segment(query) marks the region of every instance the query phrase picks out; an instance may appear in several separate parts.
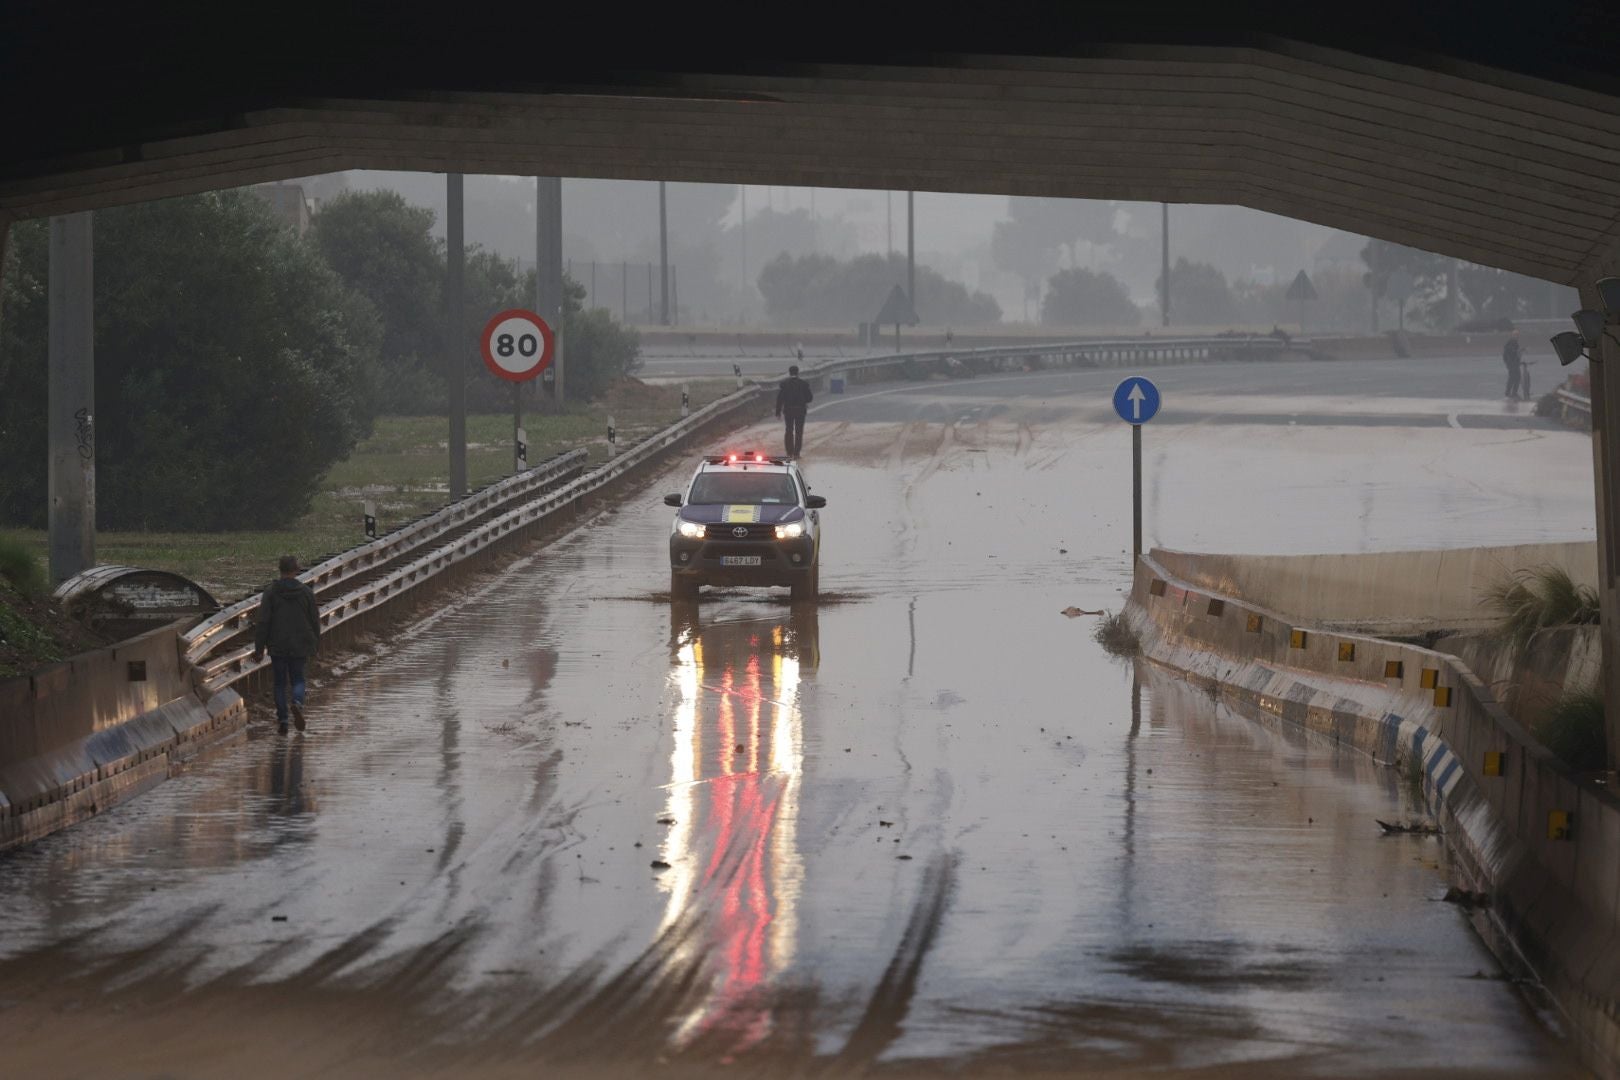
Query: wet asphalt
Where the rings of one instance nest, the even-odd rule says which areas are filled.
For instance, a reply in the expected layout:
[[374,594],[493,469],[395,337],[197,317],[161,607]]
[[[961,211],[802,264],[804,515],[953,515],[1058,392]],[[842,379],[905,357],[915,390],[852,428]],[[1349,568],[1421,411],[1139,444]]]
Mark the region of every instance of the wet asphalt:
[[[669,604],[662,492],[683,486],[684,461],[559,541],[514,562],[316,685],[308,736],[274,737],[261,710],[246,743],[217,752],[151,793],[0,860],[0,1076],[727,1075],[1567,1075],[1566,1050],[1448,903],[1443,849],[1433,838],[1383,838],[1375,822],[1420,814],[1399,774],[1290,730],[1235,715],[1158,668],[1112,660],[1062,608],[1117,609],[1128,581],[1129,431],[1104,415],[1116,372],[870,388],[820,403],[807,432],[805,470],[827,506],[821,605],[740,590]],[[1541,426],[1359,425],[1332,415],[1513,415],[1485,394],[1323,393],[1307,365],[1155,370],[1168,405],[1229,418],[1149,427],[1149,537],[1184,548],[1348,550],[1590,536],[1591,454],[1582,436]],[[768,425],[729,441],[771,449]]]

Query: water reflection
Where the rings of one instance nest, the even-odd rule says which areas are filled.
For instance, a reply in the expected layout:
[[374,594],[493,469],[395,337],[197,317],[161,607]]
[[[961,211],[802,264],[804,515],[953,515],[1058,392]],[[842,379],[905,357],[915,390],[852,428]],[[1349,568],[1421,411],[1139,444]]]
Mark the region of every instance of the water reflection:
[[773,1023],[768,990],[793,960],[797,946],[796,910],[803,870],[797,839],[803,747],[800,681],[819,664],[818,623],[813,604],[759,616],[757,610],[702,613],[697,605],[676,605],[671,608],[672,680],[677,692],[667,816],[673,820],[662,851],[668,896],[663,930],[682,927],[683,961],[704,974],[708,991],[680,1021],[672,1039],[678,1048],[703,1039],[725,1055],[739,1053],[769,1037]]

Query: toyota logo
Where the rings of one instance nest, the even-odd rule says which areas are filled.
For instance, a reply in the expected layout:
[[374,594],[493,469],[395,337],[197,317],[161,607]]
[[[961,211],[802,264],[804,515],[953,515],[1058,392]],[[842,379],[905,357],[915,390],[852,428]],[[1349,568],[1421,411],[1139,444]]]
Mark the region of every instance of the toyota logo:
[[745,526],[737,526],[732,530],[733,536],[740,538],[744,538],[748,536],[749,532],[748,528]]

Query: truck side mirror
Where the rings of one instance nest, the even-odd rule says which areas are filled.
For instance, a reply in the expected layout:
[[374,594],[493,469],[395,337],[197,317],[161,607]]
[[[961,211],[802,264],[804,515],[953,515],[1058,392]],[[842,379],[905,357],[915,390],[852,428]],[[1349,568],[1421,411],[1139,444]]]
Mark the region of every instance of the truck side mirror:
[[805,502],[806,507],[810,509],[818,509],[823,508],[827,505],[827,501],[824,497],[817,495],[807,495]]
[[665,505],[679,508],[682,504],[682,495],[678,493],[665,494],[663,501]]

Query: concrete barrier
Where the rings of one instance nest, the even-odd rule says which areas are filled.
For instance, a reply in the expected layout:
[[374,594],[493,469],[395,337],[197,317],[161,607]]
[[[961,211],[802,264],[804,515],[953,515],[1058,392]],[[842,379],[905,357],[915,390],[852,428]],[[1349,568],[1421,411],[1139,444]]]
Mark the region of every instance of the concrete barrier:
[[183,620],[110,647],[88,652],[25,677],[0,683],[0,849],[32,840],[94,814],[157,783],[202,746],[240,731],[245,720],[243,702],[232,690],[210,695],[195,689],[181,661],[179,638]]
[[1201,588],[1303,617],[1320,626],[1406,636],[1438,629],[1456,630],[1483,629],[1496,620],[1483,604],[1486,589],[1515,571],[1549,565],[1567,570],[1577,583],[1597,586],[1597,555],[1595,541],[1381,553],[1258,556],[1211,554],[1156,550],[1153,557],[1170,573]]
[[[1620,1077],[1620,799],[1612,792],[1580,782],[1517,724],[1458,656],[1329,627],[1181,577],[1170,566],[1195,565],[1201,556],[1156,551],[1138,560],[1128,612],[1149,660],[1177,669],[1251,715],[1293,723],[1392,765],[1420,770],[1423,791],[1441,823],[1463,887],[1490,899],[1472,914],[1481,934],[1509,969],[1532,973],[1567,1018],[1582,1059],[1603,1075]],[[1248,579],[1240,556],[1215,556],[1235,581]]]

